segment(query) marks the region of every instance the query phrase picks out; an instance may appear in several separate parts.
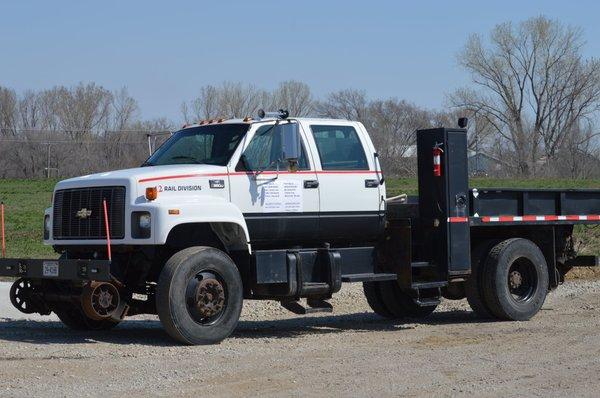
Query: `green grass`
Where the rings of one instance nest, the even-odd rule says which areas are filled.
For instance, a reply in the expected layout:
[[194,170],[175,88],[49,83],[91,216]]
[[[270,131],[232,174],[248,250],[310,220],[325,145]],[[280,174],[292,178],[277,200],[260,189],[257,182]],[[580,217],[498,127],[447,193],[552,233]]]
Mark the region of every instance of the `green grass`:
[[[52,191],[56,180],[22,180],[0,179],[0,201],[4,201],[6,208],[6,219],[7,257],[24,257],[39,258],[56,256],[51,248],[42,244],[42,228],[44,209],[50,206]],[[532,180],[476,178],[471,180],[470,186],[479,188],[492,187],[523,188],[600,188],[600,180],[541,179]],[[600,228],[588,228],[578,225],[576,238],[583,253],[600,253]],[[415,178],[388,178],[386,183],[389,196],[405,193],[411,195],[417,194],[417,184]]]
[[[471,178],[469,184],[471,188],[534,188],[539,189],[562,188],[566,189],[571,188],[596,188],[600,189],[600,180],[554,179],[549,178],[541,179],[502,179],[480,178]],[[404,193],[415,196],[418,192],[416,178],[388,178],[386,182],[388,196],[392,196]]]
[[51,247],[42,244],[43,234],[43,220],[44,210],[50,206],[52,191],[56,181],[52,180],[14,180],[0,179],[0,199],[5,205],[5,222],[7,257],[28,257],[35,258],[54,257],[55,253]]

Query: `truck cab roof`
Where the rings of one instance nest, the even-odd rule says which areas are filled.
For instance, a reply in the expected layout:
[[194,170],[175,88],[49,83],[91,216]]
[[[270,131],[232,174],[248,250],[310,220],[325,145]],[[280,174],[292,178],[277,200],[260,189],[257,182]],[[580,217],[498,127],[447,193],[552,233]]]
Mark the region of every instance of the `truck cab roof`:
[[[273,122],[282,119],[270,118],[252,118],[249,117],[245,118],[217,119],[203,120],[199,122],[184,125],[182,129],[198,127],[207,125],[224,124],[252,124]],[[303,122],[312,123],[335,123],[352,124],[356,122],[345,119],[323,118],[295,117],[290,117],[287,119],[295,120],[301,123]]]

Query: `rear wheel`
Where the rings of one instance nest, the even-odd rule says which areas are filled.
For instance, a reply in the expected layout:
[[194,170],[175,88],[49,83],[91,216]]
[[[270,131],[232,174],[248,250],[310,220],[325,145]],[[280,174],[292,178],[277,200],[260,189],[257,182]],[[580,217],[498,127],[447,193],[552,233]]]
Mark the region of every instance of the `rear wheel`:
[[547,294],[549,282],[548,270],[546,260],[538,246],[526,239],[514,238],[502,242],[493,247],[485,262],[483,273],[484,299],[490,311],[499,319],[521,321],[528,320],[536,314],[542,306]]
[[230,335],[237,325],[242,308],[243,288],[239,272],[234,262],[222,251],[208,247],[191,247],[178,252],[167,261],[160,275],[156,296],[158,315],[167,333],[178,341],[187,344],[211,344],[219,342]]
[[394,316],[386,307],[382,299],[379,286],[380,282],[363,282],[363,291],[369,305],[374,312],[379,315],[386,318],[394,318]]
[[486,319],[494,317],[484,301],[482,271],[484,264],[490,250],[498,241],[483,241],[476,245],[471,254],[471,274],[465,285],[465,291],[468,302],[473,311],[478,317]]
[[403,291],[400,288],[396,281],[385,281],[379,283],[379,288],[382,300],[387,310],[391,313],[393,318],[423,318],[433,313],[437,306],[436,305],[424,306],[418,305],[413,298]]

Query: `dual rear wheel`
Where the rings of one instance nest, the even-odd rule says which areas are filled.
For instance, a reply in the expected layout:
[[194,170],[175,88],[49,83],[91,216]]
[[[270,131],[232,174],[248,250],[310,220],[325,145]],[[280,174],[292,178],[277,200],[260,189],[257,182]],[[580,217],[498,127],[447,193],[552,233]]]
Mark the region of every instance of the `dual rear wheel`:
[[422,306],[418,305],[413,298],[399,288],[397,281],[382,281],[380,282],[364,282],[363,287],[364,293],[368,303],[372,310],[379,315],[391,319],[414,318],[423,318],[431,314],[435,309],[436,305]]
[[[528,320],[538,312],[544,303],[548,291],[549,281],[548,268],[544,255],[536,244],[529,240],[521,238],[515,238],[502,241],[481,241],[473,250],[471,256],[471,275],[465,286],[466,297],[473,311],[481,318],[520,321]],[[363,283],[364,292],[370,306],[375,313],[387,318],[422,318],[432,313],[436,307],[432,306],[423,307],[416,304],[412,298],[401,290],[395,281]]]
[[505,320],[523,321],[528,320],[538,312],[544,303],[548,291],[549,281],[548,267],[544,255],[536,244],[529,240],[521,238],[515,238],[497,242],[482,242],[473,250],[471,263],[472,269],[471,275],[466,285],[466,293],[468,301],[474,312],[481,318],[494,318]]

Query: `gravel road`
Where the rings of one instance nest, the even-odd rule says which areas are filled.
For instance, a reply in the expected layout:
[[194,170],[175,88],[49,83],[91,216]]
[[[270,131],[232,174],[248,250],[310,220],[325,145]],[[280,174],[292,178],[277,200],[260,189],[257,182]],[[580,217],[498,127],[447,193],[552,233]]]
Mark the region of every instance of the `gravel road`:
[[381,319],[370,312],[358,284],[345,287],[334,300],[334,314],[294,317],[272,302],[246,302],[239,327],[231,338],[216,346],[188,347],[175,345],[162,330],[156,317],[134,317],[108,332],[71,332],[54,317],[24,316],[9,306],[7,283],[0,283],[0,396],[121,396],[148,395],[233,397],[238,396],[473,396],[597,396],[600,385],[600,281],[571,281],[549,296],[541,312],[530,322],[481,322],[474,318],[465,301],[445,301],[432,316],[421,322],[396,323]]

